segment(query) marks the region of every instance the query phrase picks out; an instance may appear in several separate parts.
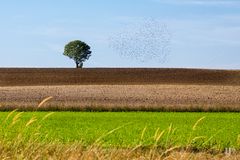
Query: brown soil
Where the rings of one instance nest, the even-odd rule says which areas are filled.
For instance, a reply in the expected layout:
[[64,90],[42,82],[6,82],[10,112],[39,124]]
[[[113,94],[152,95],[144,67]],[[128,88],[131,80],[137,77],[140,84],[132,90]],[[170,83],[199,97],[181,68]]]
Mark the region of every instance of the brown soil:
[[84,69],[41,69],[37,68],[33,69],[15,68],[0,68],[0,86],[22,86],[49,85],[82,85],[107,84],[105,85],[114,84],[177,84],[189,84],[230,85],[240,85],[240,70],[214,70],[192,69],[161,69],[153,68],[149,69],[143,68],[102,68],[94,69],[96,68]]
[[0,105],[3,105],[0,109],[4,110],[10,108],[25,108],[27,109],[36,107],[41,100],[52,95],[52,100],[44,106],[46,110],[58,109],[59,110],[96,110],[100,111],[104,110],[109,111],[127,111],[131,110],[154,111],[240,111],[240,86],[198,85],[69,85],[63,86],[29,86],[7,87],[0,87]]
[[88,110],[127,111],[132,110],[155,111],[240,111],[240,70],[212,70],[190,69],[163,69],[125,68],[71,69],[44,69],[4,68],[0,68],[0,110],[7,110],[16,108],[20,108],[28,110],[36,107],[39,102],[46,97],[53,96],[51,102],[44,106],[46,110]]

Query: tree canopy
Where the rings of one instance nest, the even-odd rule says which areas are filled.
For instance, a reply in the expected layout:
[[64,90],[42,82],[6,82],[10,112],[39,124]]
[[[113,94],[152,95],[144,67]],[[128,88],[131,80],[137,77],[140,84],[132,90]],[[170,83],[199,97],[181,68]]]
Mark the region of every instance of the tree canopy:
[[86,43],[79,40],[75,40],[70,42],[66,45],[65,46],[64,53],[63,53],[64,55],[69,57],[69,58],[74,60],[76,65],[76,68],[82,68],[83,66],[83,62],[89,59],[89,56],[90,58],[92,52],[90,50],[90,46],[86,44]]

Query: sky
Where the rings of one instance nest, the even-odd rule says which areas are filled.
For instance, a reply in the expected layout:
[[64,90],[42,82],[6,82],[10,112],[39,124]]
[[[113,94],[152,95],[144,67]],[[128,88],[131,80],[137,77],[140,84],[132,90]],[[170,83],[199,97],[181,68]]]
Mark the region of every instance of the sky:
[[[92,54],[89,60],[84,63],[84,67],[145,67],[178,68],[198,68],[221,69],[240,69],[240,0],[40,0],[36,1],[30,0],[9,0],[0,2],[0,67],[75,67],[74,62],[67,57],[63,56],[64,46],[69,42],[73,40],[82,40],[91,46]],[[137,24],[139,20],[149,19],[150,18],[156,20],[167,26],[168,30],[171,35],[170,49],[169,54],[165,62],[151,60],[144,62],[120,54],[115,50],[109,46],[109,38],[117,35],[133,24]]]

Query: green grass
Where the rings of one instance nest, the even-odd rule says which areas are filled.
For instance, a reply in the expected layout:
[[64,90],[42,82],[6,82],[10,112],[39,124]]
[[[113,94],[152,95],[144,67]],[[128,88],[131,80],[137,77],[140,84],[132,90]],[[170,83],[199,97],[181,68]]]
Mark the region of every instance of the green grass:
[[[155,142],[158,146],[167,148],[180,145],[180,146],[185,147],[189,146],[202,149],[222,149],[229,147],[240,149],[239,135],[240,135],[240,113],[178,113],[164,112],[160,113],[142,112],[57,112],[42,121],[41,119],[50,112],[25,112],[19,116],[19,122],[16,116],[19,112],[14,113],[4,124],[4,121],[9,113],[10,112],[0,112],[0,117],[1,129],[0,136],[12,141],[20,132],[26,140],[38,131],[38,141],[47,143],[55,141],[59,143],[66,143],[79,142],[85,145],[91,145],[98,140],[97,143],[107,147],[134,147],[139,145],[147,147],[153,145]],[[33,116],[38,120],[26,128],[26,124]],[[206,117],[197,123],[196,123],[201,117]],[[38,125],[42,125],[40,129],[36,131]],[[12,122],[16,122],[15,124],[11,125]],[[196,125],[194,129],[192,127]],[[160,136],[162,132],[164,134]]]

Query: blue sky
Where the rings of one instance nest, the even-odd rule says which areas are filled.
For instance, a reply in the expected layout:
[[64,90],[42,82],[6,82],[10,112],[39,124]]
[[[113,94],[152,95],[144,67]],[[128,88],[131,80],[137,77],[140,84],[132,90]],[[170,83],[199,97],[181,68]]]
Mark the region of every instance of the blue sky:
[[[0,67],[74,67],[74,63],[68,58],[63,56],[64,45],[71,40],[79,39],[89,44],[93,50],[92,57],[83,65],[86,67],[156,67],[201,68],[234,69],[240,69],[240,0],[41,0],[37,1],[29,0],[8,0],[0,2],[0,52],[1,56],[0,61]],[[168,26],[168,29],[171,34],[171,51],[165,63],[161,63],[154,61],[140,62],[140,61],[119,55],[116,51],[109,47],[109,37],[118,33],[125,27],[135,23],[140,19],[145,19],[152,18],[157,20]]]

